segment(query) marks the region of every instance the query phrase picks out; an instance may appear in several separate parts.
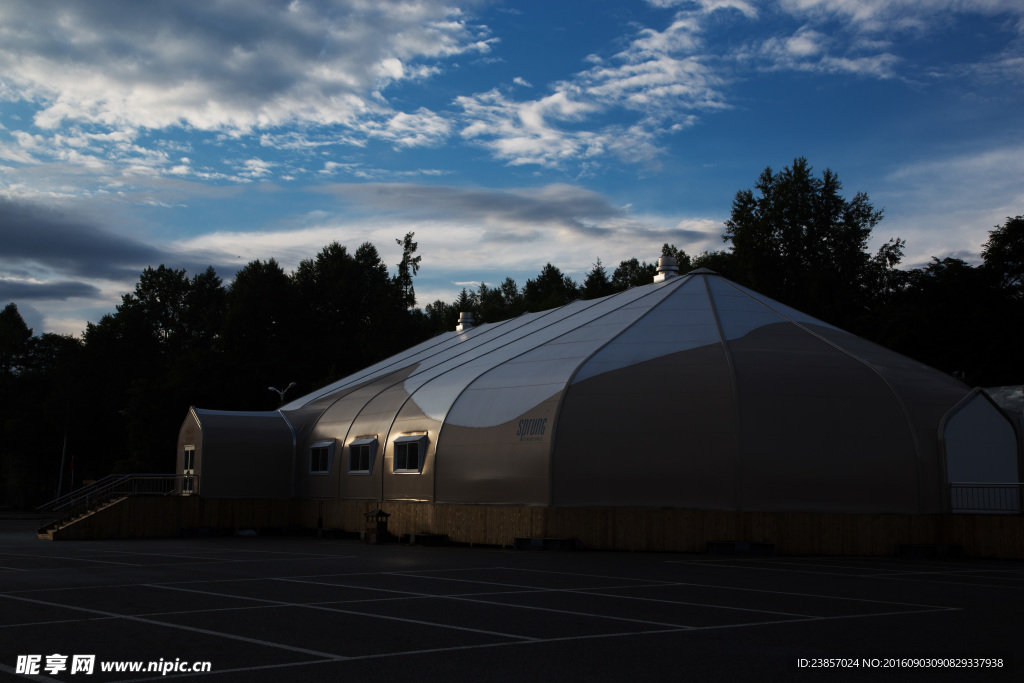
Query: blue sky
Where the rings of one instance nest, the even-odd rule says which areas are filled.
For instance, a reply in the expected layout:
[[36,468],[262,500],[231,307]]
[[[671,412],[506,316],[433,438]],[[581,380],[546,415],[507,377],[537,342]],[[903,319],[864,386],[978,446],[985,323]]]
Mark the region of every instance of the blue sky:
[[630,256],[653,261],[666,241],[692,253],[726,247],[720,237],[736,190],[750,188],[766,165],[778,169],[800,156],[838,173],[847,196],[863,190],[885,213],[872,242],[905,238],[907,268],[950,254],[976,263],[989,229],[1024,211],[1024,8],[1020,0],[506,0],[338,0],[275,2],[184,0],[165,3],[107,0],[57,4],[9,0],[0,5],[0,305],[13,301],[36,332],[78,333],[112,309],[149,264],[197,270],[212,264],[226,281],[248,260],[275,257],[288,271],[335,239],[353,249],[371,240],[393,268],[401,254],[394,240],[413,230],[423,259],[416,286],[419,303],[454,299],[462,287],[514,277],[521,285],[550,261],[580,281],[599,257],[609,268]]

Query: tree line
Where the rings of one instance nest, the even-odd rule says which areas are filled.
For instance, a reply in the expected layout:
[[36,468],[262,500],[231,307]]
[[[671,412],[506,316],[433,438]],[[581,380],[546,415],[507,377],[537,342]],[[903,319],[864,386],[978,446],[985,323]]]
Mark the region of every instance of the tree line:
[[[287,274],[275,259],[250,261],[227,286],[212,267],[196,275],[163,265],[143,270],[133,291],[82,335],[32,334],[12,302],[0,312],[0,404],[3,408],[0,506],[31,507],[55,496],[64,457],[64,488],[113,472],[168,472],[173,468],[175,436],[189,405],[226,410],[275,410],[280,396],[267,388],[294,385],[284,400],[299,396],[454,327],[461,311],[473,312],[477,322],[490,322],[607,295],[652,282],[657,265],[632,258],[611,269],[598,260],[579,283],[549,263],[521,287],[513,279],[462,291],[454,302],[435,301],[418,310],[413,282],[421,261],[413,232],[398,240],[403,254],[392,275],[373,244],[365,243],[353,252],[335,241]],[[866,244],[883,215],[862,192],[846,200],[837,176],[828,169],[817,176],[804,158],[777,172],[766,168],[752,189],[737,192],[723,237],[729,248],[692,255],[665,243],[661,255],[675,257],[682,272],[705,267],[788,305],[958,377],[974,387],[1024,383],[1024,359],[1019,349],[1024,327],[1024,216],[1009,218],[990,232],[978,267],[956,258],[934,259],[922,268],[900,269],[905,242],[895,237],[870,254]]]

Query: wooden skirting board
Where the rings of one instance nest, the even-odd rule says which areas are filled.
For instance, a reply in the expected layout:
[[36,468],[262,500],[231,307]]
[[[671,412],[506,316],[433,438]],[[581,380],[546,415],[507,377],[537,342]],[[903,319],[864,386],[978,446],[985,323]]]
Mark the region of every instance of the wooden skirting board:
[[[962,546],[964,556],[1013,559],[1024,559],[1024,515],[963,515],[856,514],[611,508],[562,508],[455,505],[408,502],[388,502],[379,506],[389,514],[389,533],[397,538],[406,534],[446,534],[452,542],[510,547],[516,537],[573,538],[582,550],[705,552],[708,542],[773,543],[778,555],[894,556],[901,546]],[[259,532],[327,529],[354,532],[365,530],[365,514],[379,509],[376,501],[208,499],[197,497],[139,497],[129,498],[52,533],[54,540],[179,537],[184,533],[230,533],[251,529]]]

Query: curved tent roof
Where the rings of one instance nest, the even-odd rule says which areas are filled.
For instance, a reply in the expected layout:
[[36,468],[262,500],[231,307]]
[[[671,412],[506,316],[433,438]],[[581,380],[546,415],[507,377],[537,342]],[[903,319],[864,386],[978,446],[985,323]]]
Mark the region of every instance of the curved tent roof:
[[[813,318],[703,269],[605,297],[438,336],[281,407],[303,448],[336,442],[340,458],[328,476],[306,477],[306,494],[326,497],[524,505],[686,507],[725,509],[940,512],[945,478],[939,438],[942,418],[971,392],[968,387],[949,376]],[[395,467],[395,439],[405,436],[403,443],[422,443],[416,468]],[[346,447],[353,442],[375,445],[372,465],[353,470]]]

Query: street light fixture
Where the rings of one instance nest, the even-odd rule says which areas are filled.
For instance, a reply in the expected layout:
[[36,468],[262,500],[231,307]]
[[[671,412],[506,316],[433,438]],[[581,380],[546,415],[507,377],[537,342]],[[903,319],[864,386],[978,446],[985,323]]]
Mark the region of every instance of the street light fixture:
[[272,386],[267,389],[274,392],[275,392],[279,395],[280,399],[280,405],[284,405],[284,397],[287,391],[296,386],[297,382],[291,382],[285,389],[281,390],[276,388]]

